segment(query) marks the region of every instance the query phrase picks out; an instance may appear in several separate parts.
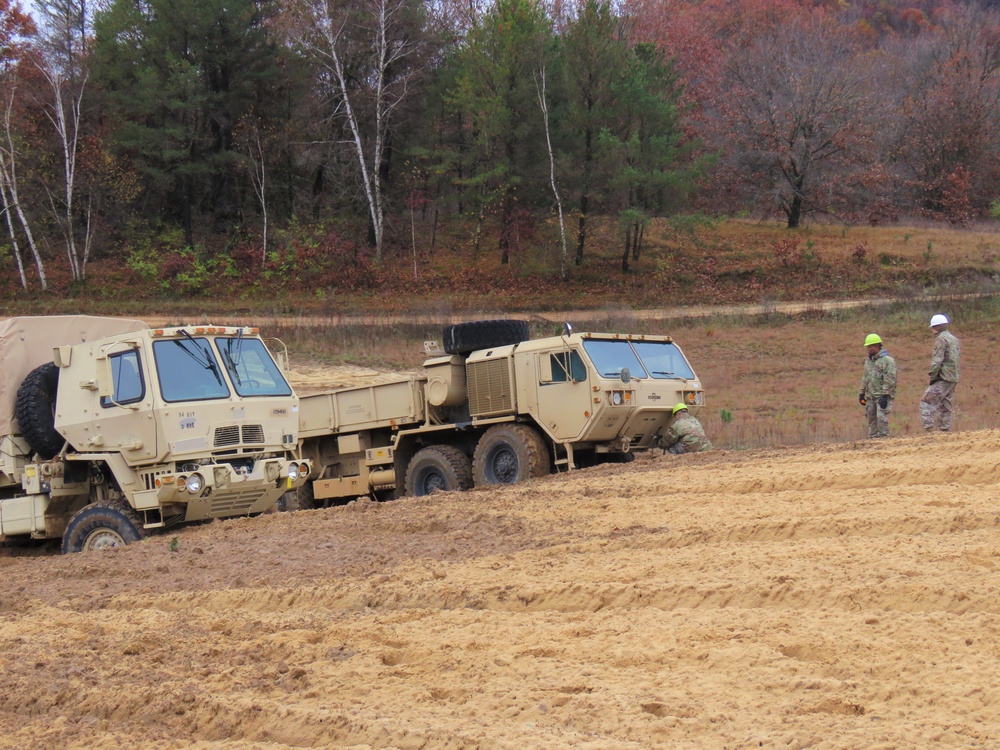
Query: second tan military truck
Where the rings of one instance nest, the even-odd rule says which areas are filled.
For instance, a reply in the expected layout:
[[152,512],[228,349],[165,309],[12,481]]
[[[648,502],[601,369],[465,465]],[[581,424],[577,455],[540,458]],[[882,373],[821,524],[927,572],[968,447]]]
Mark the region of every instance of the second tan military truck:
[[635,453],[653,448],[670,420],[673,406],[681,401],[694,410],[705,402],[702,385],[682,351],[668,336],[572,332],[531,340],[526,321],[498,320],[461,324],[445,329],[444,351],[431,342],[420,374],[403,376],[394,382],[340,389],[301,397],[300,454],[314,465],[310,480],[298,491],[298,507],[311,508],[367,494],[424,495],[436,490],[464,490],[476,486],[511,483],[607,461],[628,461]]

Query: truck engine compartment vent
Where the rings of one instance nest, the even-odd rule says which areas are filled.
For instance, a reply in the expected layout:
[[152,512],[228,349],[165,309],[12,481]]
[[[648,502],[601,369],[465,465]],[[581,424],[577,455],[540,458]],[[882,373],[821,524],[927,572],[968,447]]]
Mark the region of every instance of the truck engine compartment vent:
[[264,433],[262,425],[244,425],[242,428],[242,442],[246,444],[264,444]]
[[505,359],[499,359],[467,364],[467,379],[470,413],[473,417],[509,413],[513,411],[513,392],[509,360]]
[[264,433],[262,425],[243,425],[242,429],[238,424],[216,428],[214,439],[214,446],[217,447],[237,445],[241,443],[248,444],[264,444]]

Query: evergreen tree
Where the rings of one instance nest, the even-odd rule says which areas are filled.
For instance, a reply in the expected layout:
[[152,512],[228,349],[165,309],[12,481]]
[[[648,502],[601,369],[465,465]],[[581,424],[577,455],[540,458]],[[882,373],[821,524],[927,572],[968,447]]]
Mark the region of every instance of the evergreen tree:
[[602,160],[609,189],[615,192],[624,239],[622,270],[628,272],[630,255],[634,261],[639,258],[644,230],[650,218],[677,207],[692,189],[703,164],[685,159],[694,144],[685,142],[680,122],[679,104],[681,89],[672,65],[651,45],[643,43],[632,48],[621,77],[614,85],[617,94],[616,123],[602,130],[599,139]]
[[452,106],[469,125],[471,138],[468,153],[472,160],[464,184],[478,192],[483,206],[496,205],[500,220],[499,243],[502,264],[508,264],[514,230],[519,189],[547,185],[544,124],[539,108],[536,80],[552,42],[551,26],[545,12],[536,0],[498,0],[489,13],[473,26],[458,57],[458,72],[451,99]]
[[200,208],[211,215],[219,229],[230,229],[236,218],[238,172],[233,140],[234,129],[249,111],[266,112],[272,109],[270,97],[277,91],[278,53],[265,24],[273,9],[270,0],[114,0],[95,20],[95,46],[99,79],[108,96],[117,145],[132,156],[147,180],[145,199],[165,216],[182,221],[187,245],[193,245],[194,213]]

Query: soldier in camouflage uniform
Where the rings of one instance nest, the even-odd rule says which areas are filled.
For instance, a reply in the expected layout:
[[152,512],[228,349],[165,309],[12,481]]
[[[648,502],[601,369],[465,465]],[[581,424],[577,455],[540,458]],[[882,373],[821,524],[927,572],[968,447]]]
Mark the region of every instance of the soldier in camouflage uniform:
[[958,339],[947,330],[950,322],[944,314],[936,314],[931,318],[930,327],[935,333],[935,337],[929,375],[929,385],[920,401],[920,416],[922,425],[927,432],[934,430],[936,421],[941,431],[949,431],[952,423],[952,401],[959,377],[960,344]]
[[865,341],[868,355],[865,361],[863,375],[859,392],[859,403],[865,407],[868,421],[868,438],[889,437],[888,415],[891,411],[896,392],[897,370],[894,360],[884,348],[881,338],[876,334],[869,334]]
[[687,408],[683,403],[679,403],[674,406],[673,411],[674,418],[667,432],[660,438],[659,446],[667,452],[676,455],[693,452],[700,452],[712,449],[712,445],[708,439],[700,422],[688,412]]

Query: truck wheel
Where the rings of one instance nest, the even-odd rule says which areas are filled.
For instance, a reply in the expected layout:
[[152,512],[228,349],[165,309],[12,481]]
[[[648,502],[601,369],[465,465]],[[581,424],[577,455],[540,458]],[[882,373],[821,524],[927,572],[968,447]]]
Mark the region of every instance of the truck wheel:
[[140,518],[131,508],[121,503],[100,501],[86,506],[75,514],[69,523],[63,536],[62,545],[62,554],[110,549],[119,547],[141,540],[147,536]]
[[59,373],[56,365],[51,362],[37,367],[29,373],[19,387],[15,402],[15,414],[21,433],[33,451],[37,453],[44,459],[50,459],[61,451],[66,441],[55,429],[55,407]]
[[530,478],[544,476],[551,472],[551,461],[546,443],[537,431],[525,425],[513,424],[500,424],[489,428],[480,440],[475,450],[473,469],[475,486],[516,483]]
[[308,480],[296,490],[297,500],[297,508],[301,510],[310,510],[324,507],[323,501],[317,501],[314,494],[314,486],[312,480]]
[[528,321],[516,320],[486,320],[457,324],[446,327],[443,332],[444,348],[448,354],[467,354],[475,350],[515,344],[531,339]]
[[412,496],[422,496],[430,494],[436,490],[449,491],[463,491],[473,488],[471,461],[468,456],[455,447],[446,445],[435,445],[423,449],[416,453],[407,468],[405,479],[406,494]]

